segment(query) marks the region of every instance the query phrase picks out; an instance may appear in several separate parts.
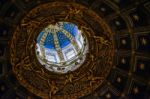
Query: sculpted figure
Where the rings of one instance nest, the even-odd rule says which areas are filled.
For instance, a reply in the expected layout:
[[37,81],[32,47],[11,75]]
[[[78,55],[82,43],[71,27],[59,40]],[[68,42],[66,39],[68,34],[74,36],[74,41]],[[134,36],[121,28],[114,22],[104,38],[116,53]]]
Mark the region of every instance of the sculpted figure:
[[70,74],[66,76],[66,81],[65,79],[64,85],[66,85],[68,83],[72,83],[72,79],[74,78],[73,74]]
[[52,99],[52,96],[56,94],[58,92],[59,88],[57,87],[55,82],[53,81],[50,82],[48,79],[48,85],[50,88],[49,94],[49,98]]
[[94,36],[94,37],[98,43],[100,43],[104,45],[109,46],[110,44],[110,42],[109,41],[104,39],[104,37]]
[[69,8],[69,11],[65,18],[65,20],[66,20],[75,16],[75,15],[79,15],[82,16],[82,14],[80,10],[72,8]]

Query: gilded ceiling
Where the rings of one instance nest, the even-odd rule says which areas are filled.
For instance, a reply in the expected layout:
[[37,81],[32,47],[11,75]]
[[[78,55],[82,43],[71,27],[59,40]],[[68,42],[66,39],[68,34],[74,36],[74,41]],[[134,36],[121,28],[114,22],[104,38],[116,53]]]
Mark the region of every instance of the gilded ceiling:
[[[1,0],[0,3],[0,99],[73,99],[121,99],[119,98],[128,99],[150,99],[150,21],[150,4],[149,0]],[[63,61],[60,66],[66,66],[63,60],[64,57],[63,52],[61,45],[66,43],[65,48],[74,48],[78,55],[83,56],[76,59],[72,62],[73,66],[79,66],[78,68],[72,71],[68,71],[62,74],[51,71],[45,68],[46,66],[40,63],[37,57],[36,50],[37,46],[36,41],[39,35],[47,26],[52,27],[59,22],[66,22],[74,24],[81,30],[81,34],[86,37],[86,41],[88,46],[88,51],[86,51],[86,58],[82,53],[78,51],[79,49],[78,43],[73,39],[75,34],[67,32],[65,29],[56,29],[62,31],[67,37],[61,35],[62,42],[54,41],[53,49],[55,48],[59,56],[60,61]],[[47,40],[43,33],[43,37],[40,41],[43,47],[45,43],[41,40],[44,38]],[[56,69],[59,71],[64,70],[64,68],[60,67]],[[74,47],[68,47],[69,44],[76,46]],[[67,43],[67,38],[71,41],[71,43]],[[59,34],[53,33],[53,36]],[[60,37],[58,35],[55,39]],[[82,64],[78,61],[82,61]],[[58,28],[58,26],[54,27]]]

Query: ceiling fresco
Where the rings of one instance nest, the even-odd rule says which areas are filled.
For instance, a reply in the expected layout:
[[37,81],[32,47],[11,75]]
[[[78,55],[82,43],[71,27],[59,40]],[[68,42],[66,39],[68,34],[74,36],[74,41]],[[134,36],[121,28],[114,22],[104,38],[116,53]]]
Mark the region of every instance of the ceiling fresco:
[[[150,97],[150,23],[150,4],[149,0],[0,0],[0,99],[149,99]],[[74,55],[77,55],[76,59],[70,62],[68,66],[76,66],[77,69],[71,69],[63,74],[53,71],[48,70],[45,65],[41,63],[37,57],[37,53],[35,49],[37,48],[37,43],[41,44],[50,50],[50,53],[54,55],[57,51],[60,61],[57,71],[63,71],[67,63],[64,60],[67,56],[70,50],[74,51]],[[79,49],[78,41],[76,38],[78,35],[77,27],[79,29],[82,36],[86,38],[83,44],[84,46],[88,46],[84,54]],[[58,22],[64,22],[63,29],[59,28]],[[46,66],[53,68],[58,64],[54,63]],[[47,27],[54,28],[57,30],[43,30]],[[56,61],[54,58],[50,60]],[[45,55],[44,51],[41,52]],[[56,51],[52,53],[54,49]]]

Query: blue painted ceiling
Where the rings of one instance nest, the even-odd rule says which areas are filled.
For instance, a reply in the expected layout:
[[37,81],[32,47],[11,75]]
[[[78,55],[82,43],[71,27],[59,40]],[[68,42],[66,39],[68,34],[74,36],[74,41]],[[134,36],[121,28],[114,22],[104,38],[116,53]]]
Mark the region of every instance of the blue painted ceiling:
[[[62,33],[64,32],[60,30],[60,31],[57,32],[57,36],[59,44],[60,47],[63,48],[70,44],[71,42],[70,38],[69,38],[64,34],[66,33]],[[64,22],[63,25],[63,29],[67,31],[75,38],[77,36],[78,32],[78,27],[74,24],[68,22]],[[44,42],[44,46],[47,48],[56,50],[55,49],[55,42],[54,44],[55,39],[53,33],[49,32],[48,32],[47,36]],[[37,39],[37,43],[40,43],[41,39],[43,36],[45,32],[43,30],[39,35]]]

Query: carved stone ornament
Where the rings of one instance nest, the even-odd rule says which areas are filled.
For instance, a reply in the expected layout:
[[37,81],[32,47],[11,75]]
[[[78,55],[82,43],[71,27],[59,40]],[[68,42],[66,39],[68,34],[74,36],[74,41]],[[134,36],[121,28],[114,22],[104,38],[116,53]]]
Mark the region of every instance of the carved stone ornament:
[[[33,9],[23,18],[21,22],[17,27],[14,33],[12,38],[10,47],[11,63],[13,66],[13,71],[21,84],[23,86],[31,92],[42,98],[65,99],[75,99],[89,94],[102,85],[103,82],[108,75],[112,67],[114,54],[114,42],[113,34],[106,22],[98,15],[93,11],[81,5],[71,2],[66,3],[62,2],[52,2],[44,4],[38,6]],[[83,32],[86,36],[88,40],[89,44],[89,52],[84,63],[76,70],[72,72],[65,74],[59,74],[49,71],[42,66],[39,62],[35,54],[35,49],[36,45],[35,41],[38,35],[43,28],[50,24],[54,24],[60,21],[71,22],[78,25],[78,26]]]

